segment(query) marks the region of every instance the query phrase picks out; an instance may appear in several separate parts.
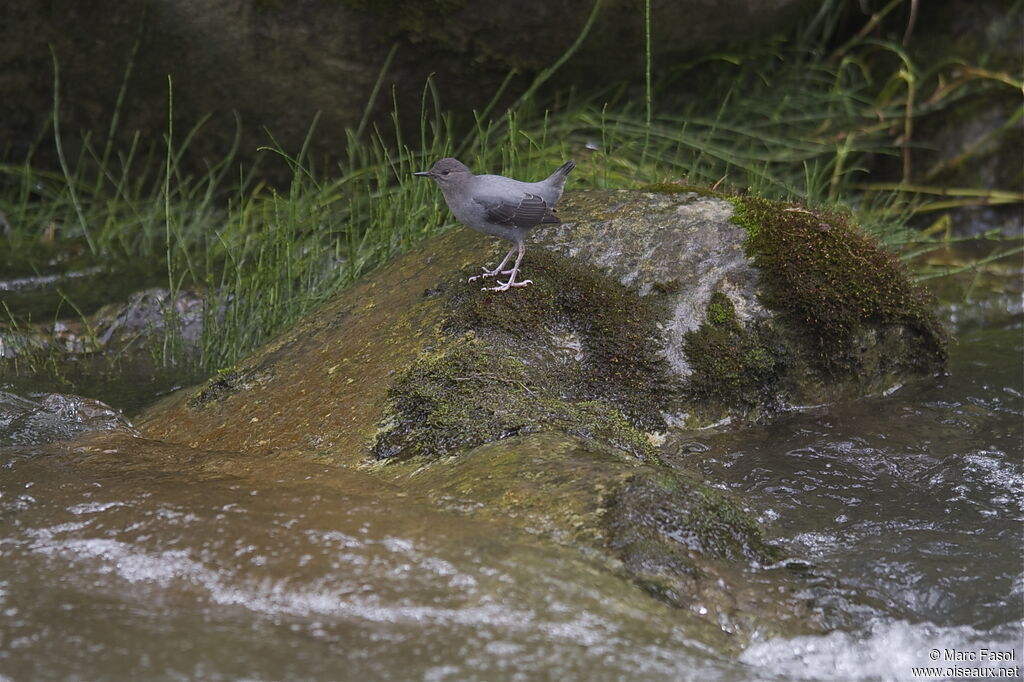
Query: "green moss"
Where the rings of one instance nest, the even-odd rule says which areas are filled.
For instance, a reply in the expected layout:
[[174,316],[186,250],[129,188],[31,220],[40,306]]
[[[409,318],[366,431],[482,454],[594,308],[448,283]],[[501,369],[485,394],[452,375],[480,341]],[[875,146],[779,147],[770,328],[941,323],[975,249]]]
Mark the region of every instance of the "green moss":
[[690,489],[690,513],[685,522],[680,522],[681,529],[692,534],[692,548],[731,560],[745,559],[765,564],[775,563],[785,557],[782,549],[765,541],[762,530],[754,517],[740,508],[737,503],[720,491],[702,484],[694,483]]
[[866,348],[874,345],[880,369],[908,369],[927,372],[941,368],[947,357],[948,336],[931,310],[932,299],[926,290],[913,282],[898,259],[853,225],[848,216],[836,212],[806,209],[801,206],[751,197],[732,199],[737,208],[733,220],[747,230],[746,251],[762,274],[764,290],[762,301],[767,307],[783,315],[800,331],[812,364],[828,374],[851,375],[861,369]]
[[721,292],[714,292],[707,307],[707,322],[711,325],[721,327],[730,327],[737,326],[735,314],[735,307],[729,298]]
[[272,375],[270,371],[258,372],[241,370],[233,367],[219,370],[216,376],[210,379],[203,388],[191,396],[186,403],[193,409],[199,409],[207,405],[224,399],[234,394],[247,389],[258,383],[265,381]]
[[563,399],[522,361],[507,355],[470,334],[452,339],[442,339],[437,347],[424,353],[396,379],[390,389],[386,417],[373,443],[372,453],[379,459],[417,456],[438,457],[518,434],[555,429],[628,452],[642,459],[655,458],[655,452],[648,440],[608,403],[594,400],[576,401]]
[[733,304],[725,294],[717,291],[711,298],[707,307],[705,322],[697,329],[687,333],[684,338],[684,349],[689,360],[692,372],[687,382],[687,391],[696,402],[712,408],[739,408],[746,411],[762,407],[771,403],[775,395],[785,367],[784,355],[774,334],[766,324],[754,324],[745,329],[738,321]]
[[783,557],[781,549],[766,542],[757,521],[723,493],[695,481],[687,481],[663,472],[646,471],[636,475],[607,501],[605,519],[609,546],[635,574],[658,586],[657,576],[700,575],[700,563],[705,560],[752,561],[764,564],[775,563]]
[[553,333],[571,335],[579,346],[580,361],[564,361],[547,381],[558,386],[558,393],[576,401],[599,400],[611,402],[637,426],[646,429],[665,428],[661,410],[677,389],[667,362],[659,350],[658,321],[667,315],[658,296],[640,297],[595,268],[540,249],[532,249],[524,262],[524,273],[534,284],[512,292],[482,292],[474,285],[454,286],[449,294],[446,328],[451,334],[476,330],[511,354],[528,358],[534,349],[559,345],[550,338]]

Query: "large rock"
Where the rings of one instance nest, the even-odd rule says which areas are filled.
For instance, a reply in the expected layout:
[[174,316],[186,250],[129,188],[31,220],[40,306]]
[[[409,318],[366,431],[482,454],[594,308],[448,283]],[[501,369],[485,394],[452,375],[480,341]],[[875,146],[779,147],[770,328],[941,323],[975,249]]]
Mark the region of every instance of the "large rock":
[[873,391],[943,367],[946,342],[921,290],[909,281],[899,263],[840,216],[754,199],[730,199],[694,191],[592,191],[566,194],[560,227],[538,233],[524,263],[530,286],[500,293],[482,291],[465,277],[505,248],[463,228],[432,239],[327,303],[288,333],[199,389],[179,393],[148,412],[139,425],[144,436],[198,448],[262,454],[309,454],[369,470],[456,513],[502,516],[594,557],[668,603],[693,610],[731,634],[804,632],[817,627],[811,608],[791,595],[798,586],[782,556],[739,503],[701,482],[696,474],[663,466],[657,448],[668,425],[771,414],[782,405]]
[[593,263],[647,299],[656,298],[667,312],[659,323],[663,336],[659,351],[668,361],[682,398],[665,410],[670,418],[700,415],[716,418],[728,413],[759,414],[789,405],[818,403],[851,395],[881,391],[912,375],[938,371],[946,360],[946,335],[931,310],[929,293],[912,282],[897,258],[874,243],[843,215],[758,199],[715,195],[701,189],[667,185],[643,193],[621,190],[569,193],[562,205],[564,224],[537,234],[536,241],[562,254]]

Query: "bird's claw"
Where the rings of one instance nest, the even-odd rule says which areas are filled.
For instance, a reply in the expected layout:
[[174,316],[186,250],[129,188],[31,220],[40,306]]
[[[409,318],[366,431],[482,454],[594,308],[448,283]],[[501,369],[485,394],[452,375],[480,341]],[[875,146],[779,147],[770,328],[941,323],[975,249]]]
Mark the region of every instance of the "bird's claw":
[[513,287],[523,287],[529,284],[532,284],[532,280],[526,280],[518,282],[513,282],[510,280],[501,284],[499,281],[499,286],[493,287],[483,287],[480,291],[505,291]]
[[[505,291],[513,287],[523,287],[533,282],[530,280],[515,282],[516,276],[519,272],[520,264],[522,260],[525,248],[522,243],[517,243],[505,256],[502,260],[493,270],[489,270],[486,266],[482,266],[483,272],[468,279],[469,283],[481,278],[503,275],[508,275],[508,280],[504,282],[497,281],[498,286],[492,287],[483,287],[481,291]],[[507,270],[503,270],[506,264],[515,252],[518,251],[518,256],[513,267]]]
[[472,282],[482,278],[485,278],[495,276],[499,274],[509,274],[510,271],[500,271],[496,268],[495,270],[489,270],[485,267],[483,267],[483,273],[469,277],[467,281]]

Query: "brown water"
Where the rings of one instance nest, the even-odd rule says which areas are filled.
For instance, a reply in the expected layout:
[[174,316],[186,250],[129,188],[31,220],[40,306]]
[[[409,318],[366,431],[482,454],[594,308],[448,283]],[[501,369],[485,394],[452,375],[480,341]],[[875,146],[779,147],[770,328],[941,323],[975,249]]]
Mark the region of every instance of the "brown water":
[[[983,649],[1013,651],[1016,660],[988,666],[1020,666],[1024,594],[1021,531],[1024,514],[1024,395],[1022,319],[1019,295],[986,310],[948,309],[959,339],[948,376],[928,379],[852,403],[799,410],[768,426],[673,435],[666,458],[700,465],[709,483],[734,491],[750,504],[774,538],[807,564],[805,596],[835,629],[828,635],[757,641],[736,656],[719,653],[687,637],[691,615],[666,607],[577,553],[497,522],[473,521],[401,493],[368,475],[301,458],[257,459],[233,453],[202,453],[125,436],[83,441],[75,448],[20,443],[0,450],[0,680],[480,680],[912,680],[914,666],[929,666],[932,648],[977,654]],[[124,428],[108,421],[96,428]]]
[[678,614],[570,551],[494,524],[478,523],[440,512],[359,473],[310,462],[253,460],[228,454],[203,456],[167,445],[153,449],[127,437],[105,451],[24,448],[4,455],[0,525],[0,673],[14,680],[63,679],[536,679],[537,675],[560,679],[667,679],[723,665],[682,636]]

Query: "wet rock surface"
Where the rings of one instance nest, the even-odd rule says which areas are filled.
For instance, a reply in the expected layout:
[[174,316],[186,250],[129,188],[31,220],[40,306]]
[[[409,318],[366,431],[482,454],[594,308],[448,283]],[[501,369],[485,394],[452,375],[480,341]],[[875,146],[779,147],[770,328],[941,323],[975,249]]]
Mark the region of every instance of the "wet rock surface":
[[72,395],[54,393],[33,395],[27,398],[0,390],[0,447],[20,445],[38,445],[67,440],[81,434],[96,431],[107,431],[123,433],[135,433],[131,423],[118,411],[99,401]]
[[590,192],[567,193],[560,206],[563,223],[536,234],[536,241],[557,252],[595,265],[644,297],[659,293],[668,298],[668,314],[662,324],[665,354],[677,375],[685,377],[691,374],[690,360],[683,351],[684,335],[700,326],[706,315],[705,311],[715,290],[729,292],[738,304],[737,314],[744,321],[763,319],[769,314],[757,299],[758,274],[744,253],[745,230],[730,221],[736,209],[726,199],[689,192],[638,192],[626,190],[601,190]]
[[509,522],[533,534],[545,536],[574,547],[659,600],[702,617],[717,632],[745,638],[754,632],[811,632],[818,627],[817,616],[791,594],[799,587],[801,578],[779,562],[783,553],[766,541],[758,524],[734,499],[687,474],[638,461],[584,439],[548,431],[485,444],[438,466],[424,467],[414,461],[390,467],[393,483],[456,514]]
[[[658,447],[669,425],[732,416],[765,417],[794,397],[849,395],[942,366],[945,343],[921,293],[907,280],[895,261],[840,218],[781,204],[753,203],[697,192],[581,192],[567,195],[559,228],[538,233],[523,266],[533,285],[508,292],[485,292],[465,278],[504,248],[464,229],[448,232],[391,263],[326,304],[287,333],[202,387],[178,393],[147,412],[139,423],[144,436],[203,449],[308,457],[366,470],[453,513],[507,520],[557,543],[576,548],[663,602],[698,613],[714,629],[745,637],[754,632],[815,631],[814,612],[794,596],[800,584],[739,502],[682,469],[661,465]],[[811,305],[816,298],[834,302],[830,287],[841,287],[854,312],[834,307],[820,313],[839,349],[874,334],[877,361],[845,355],[834,365],[819,341],[786,305]],[[786,239],[804,240],[792,248],[800,266],[788,270],[770,257]],[[874,269],[861,273],[849,263],[869,263]],[[789,300],[776,293],[787,285],[795,288]]]
[[[526,432],[435,456],[371,458],[368,448],[231,446],[228,432],[217,435],[225,449],[193,448],[185,426],[158,441],[120,430],[78,435],[72,442],[0,448],[4,637],[20,646],[0,648],[0,667],[15,678],[223,678],[337,679],[340,664],[353,679],[454,677],[665,680],[672,679],[898,679],[937,642],[963,650],[1011,649],[1021,636],[1012,614],[1019,571],[1019,530],[1012,519],[1020,485],[1020,385],[1010,367],[1020,365],[1020,266],[1009,263],[947,280],[940,293],[959,340],[947,374],[881,396],[793,412],[765,424],[699,430],[670,429],[654,460],[558,430]],[[293,348],[304,360],[324,340],[335,393],[357,384],[353,356],[331,357],[346,322],[392,352],[374,314],[384,299],[369,285],[356,308],[349,299],[304,323],[300,331],[331,328],[339,334],[304,346],[302,332],[172,400],[183,413],[231,420],[239,443],[247,424],[220,408],[275,382]],[[444,286],[421,287],[420,268],[474,271],[488,246],[477,234],[451,234],[458,252],[431,252],[407,263],[408,287],[394,286],[392,301],[445,303]],[[581,362],[583,338],[561,329],[559,347],[536,357]],[[431,332],[394,364],[407,368],[441,349]],[[386,371],[344,399],[379,396],[398,380]],[[735,333],[720,296],[708,305],[718,326]],[[369,348],[349,340],[357,361],[376,362]],[[473,343],[494,350],[488,330],[481,328]],[[308,416],[318,407],[315,401],[298,404],[293,415]],[[262,419],[247,425],[266,437],[271,427]],[[892,641],[911,644],[894,663]],[[865,671],[864,648],[878,654]],[[777,561],[776,541],[792,555]]]
[[679,384],[683,400],[668,411],[670,422],[715,420],[727,415],[759,416],[787,405],[819,403],[847,396],[880,391],[907,375],[921,375],[940,370],[945,362],[947,337],[933,313],[929,293],[913,283],[896,257],[878,246],[843,215],[754,198],[719,195],[703,189],[666,185],[644,192],[620,190],[568,193],[562,203],[563,224],[537,234],[536,241],[564,254],[591,263],[662,307],[660,348]]

